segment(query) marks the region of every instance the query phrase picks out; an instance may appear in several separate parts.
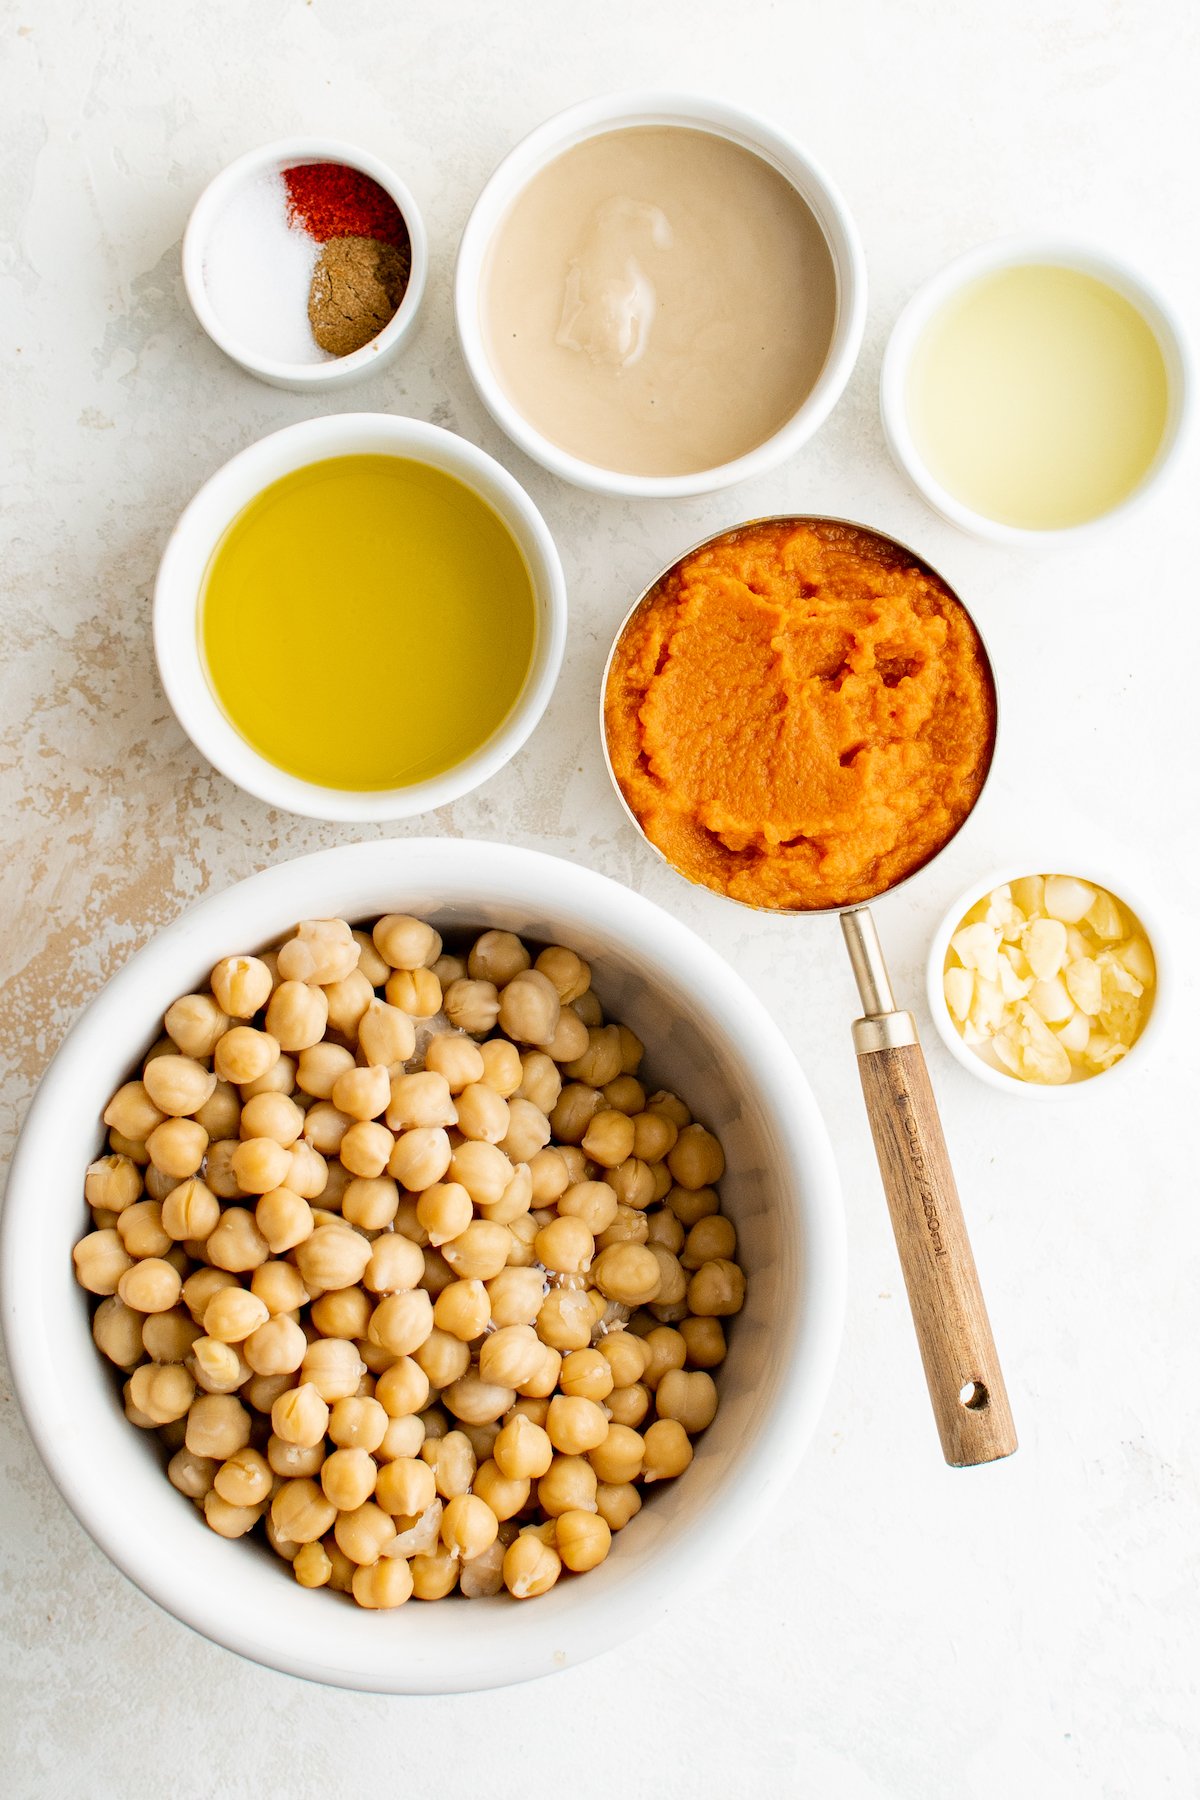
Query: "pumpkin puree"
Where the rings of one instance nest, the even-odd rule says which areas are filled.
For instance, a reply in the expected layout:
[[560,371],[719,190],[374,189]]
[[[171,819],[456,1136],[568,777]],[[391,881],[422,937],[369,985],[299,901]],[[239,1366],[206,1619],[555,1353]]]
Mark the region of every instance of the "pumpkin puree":
[[769,909],[804,910],[847,906],[880,894],[930,859],[961,826],[984,784],[994,740],[995,703],[987,661],[974,627],[953,593],[897,546],[855,527],[826,522],[769,521],[732,531],[687,556],[657,583],[629,620],[614,654],[605,693],[605,730],[612,768],[626,801],[650,840],[683,875],[743,902]]

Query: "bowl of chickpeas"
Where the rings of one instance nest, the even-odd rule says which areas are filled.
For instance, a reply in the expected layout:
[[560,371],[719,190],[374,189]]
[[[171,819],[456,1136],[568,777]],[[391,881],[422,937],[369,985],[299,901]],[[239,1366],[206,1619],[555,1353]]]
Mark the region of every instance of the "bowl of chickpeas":
[[0,1308],[19,1401],[48,1470],[85,1528],[125,1573],[164,1608],[220,1644],[282,1671],[351,1688],[393,1693],[472,1690],[527,1679],[585,1659],[657,1617],[680,1585],[719,1572],[787,1481],[819,1417],[840,1343],[844,1285],[842,1205],[830,1145],[805,1080],[770,1017],[716,952],[649,902],[589,870],[521,848],[412,839],[341,847],[268,870],[202,902],[140,950],[83,1013],[41,1082],[13,1160],[0,1237]]

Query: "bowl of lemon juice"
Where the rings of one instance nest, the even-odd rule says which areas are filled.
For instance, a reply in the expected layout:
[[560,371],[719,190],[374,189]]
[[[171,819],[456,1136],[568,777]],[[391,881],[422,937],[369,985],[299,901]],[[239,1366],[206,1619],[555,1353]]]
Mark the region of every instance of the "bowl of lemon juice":
[[566,629],[565,582],[556,548],[540,513],[513,477],[484,452],[442,428],[390,415],[346,414],[293,425],[248,447],[209,479],[181,516],[159,566],[154,605],[155,653],[167,698],[193,744],[229,779],[272,806],[328,820],[377,821],[413,816],[457,798],[497,772],[524,743],[543,713],[561,665]]
[[1143,500],[1175,458],[1191,388],[1183,339],[1163,301],[1123,263],[1101,251],[1046,238],[1013,238],[976,248],[933,277],[911,298],[892,331],[881,373],[881,415],[892,458],[926,500],[950,522],[996,542],[1043,546],[1073,540]]

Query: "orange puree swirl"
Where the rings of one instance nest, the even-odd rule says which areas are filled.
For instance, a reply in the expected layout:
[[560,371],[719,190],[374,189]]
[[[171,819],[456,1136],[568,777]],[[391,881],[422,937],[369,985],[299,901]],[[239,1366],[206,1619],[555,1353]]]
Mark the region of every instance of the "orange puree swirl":
[[979,795],[992,755],[996,706],[986,657],[970,618],[948,588],[899,547],[851,525],[784,520],[746,526],[703,546],[669,571],[642,601],[621,635],[608,676],[604,715],[609,757],[623,796],[651,842],[688,878],[754,906],[787,911],[840,907],[872,898],[921,866],[955,834]]

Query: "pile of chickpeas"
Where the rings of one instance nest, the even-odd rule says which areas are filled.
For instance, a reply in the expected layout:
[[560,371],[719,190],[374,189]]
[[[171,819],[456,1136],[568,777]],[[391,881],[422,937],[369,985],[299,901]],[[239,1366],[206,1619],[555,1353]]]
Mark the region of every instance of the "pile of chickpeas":
[[163,1035],[105,1109],[109,1151],[88,1168],[84,1186],[94,1225],[73,1251],[78,1282],[98,1299],[92,1335],[123,1375],[126,1416],[164,1442],[169,1479],[222,1537],[240,1538],[259,1526],[302,1586],[340,1590],[368,1609],[461,1594],[531,1597],[601,1563],[653,1483],[681,1475],[719,1404],[713,1374],[727,1353],[723,1320],[741,1309],[745,1287],[732,1223],[719,1212],[722,1147],[679,1097],[638,1080],[644,1045],[624,1026],[604,1019],[587,963],[562,945],[533,951],[512,933],[489,929],[458,955],[421,919],[389,914],[362,931],[341,920],[308,920],[272,952],[224,958],[205,991],[184,995],[166,1011]]

